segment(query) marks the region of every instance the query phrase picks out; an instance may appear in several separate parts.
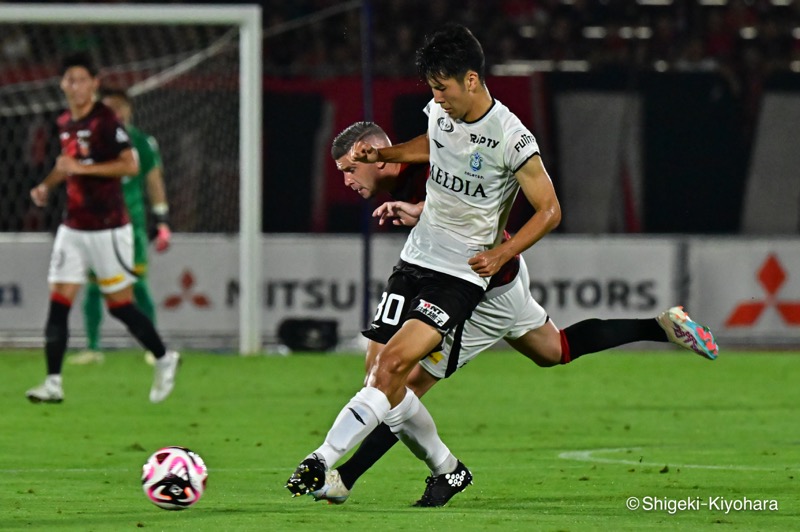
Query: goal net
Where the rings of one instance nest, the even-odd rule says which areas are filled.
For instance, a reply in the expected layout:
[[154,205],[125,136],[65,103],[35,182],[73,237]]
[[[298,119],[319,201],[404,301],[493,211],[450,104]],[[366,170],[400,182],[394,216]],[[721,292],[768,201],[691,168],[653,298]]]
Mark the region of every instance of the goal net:
[[54,231],[60,220],[66,197],[62,186],[46,209],[33,209],[27,192],[48,173],[60,151],[54,120],[66,106],[59,85],[61,59],[74,52],[87,52],[98,67],[101,86],[127,90],[133,101],[133,124],[158,140],[163,162],[172,230],[181,233],[219,233],[240,235],[240,352],[255,352],[260,343],[254,284],[257,278],[260,220],[260,11],[258,7],[238,6],[22,6],[0,6],[0,232]]
[[4,30],[0,23],[0,34],[13,33],[17,42],[7,44],[8,56],[0,75],[0,129],[13,134],[0,145],[0,172],[9,179],[3,181],[9,191],[0,198],[3,230],[18,231],[52,229],[58,223],[63,205],[51,203],[41,216],[30,216],[25,208],[29,203],[26,192],[47,173],[60,149],[53,127],[56,117],[65,107],[60,88],[59,60],[69,51],[87,51],[99,67],[102,87],[126,88],[132,98],[135,125],[158,139],[164,165],[168,169],[167,190],[172,205],[171,222],[177,232],[239,232],[238,184],[238,35],[236,30],[209,26],[162,27],[141,25],[119,27],[106,25],[76,28],[70,25],[28,25]]

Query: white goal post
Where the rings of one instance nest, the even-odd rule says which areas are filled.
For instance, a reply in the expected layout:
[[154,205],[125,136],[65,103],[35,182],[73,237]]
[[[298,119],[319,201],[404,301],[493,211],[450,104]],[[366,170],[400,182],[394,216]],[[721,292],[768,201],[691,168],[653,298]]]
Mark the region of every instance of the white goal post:
[[0,4],[0,24],[97,24],[120,25],[132,24],[173,25],[208,25],[237,27],[239,32],[239,196],[239,270],[240,280],[239,303],[239,353],[254,354],[261,350],[260,288],[261,274],[261,235],[262,203],[261,199],[262,159],[261,143],[262,131],[262,47],[261,7],[256,5],[204,5],[112,4],[108,5],[88,4],[52,4],[46,5]]

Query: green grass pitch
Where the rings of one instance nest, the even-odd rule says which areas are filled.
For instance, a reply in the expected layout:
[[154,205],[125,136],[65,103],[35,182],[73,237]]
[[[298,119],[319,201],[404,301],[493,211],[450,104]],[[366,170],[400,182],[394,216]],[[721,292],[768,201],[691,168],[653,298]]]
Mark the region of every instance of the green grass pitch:
[[[475,484],[440,510],[410,507],[423,491],[427,469],[399,444],[357,483],[349,501],[340,507],[313,502],[308,496],[292,499],[283,484],[299,461],[322,442],[331,421],[363,381],[362,356],[297,354],[289,357],[242,357],[186,352],[173,395],[160,406],[147,401],[152,372],[137,352],[108,353],[102,366],[64,366],[65,403],[58,405],[31,405],[23,393],[43,378],[44,362],[40,352],[0,351],[0,530],[255,530],[548,530],[792,530],[800,523],[800,431],[798,420],[800,353],[725,352],[713,363],[684,351],[637,352],[627,351],[589,355],[565,367],[541,369],[514,352],[489,351],[432,390],[425,400],[449,448],[473,470]],[[165,445],[182,445],[197,451],[209,466],[208,488],[201,502],[184,512],[168,512],[151,505],[140,490],[141,466],[150,453]],[[776,501],[778,509],[753,509],[754,501]],[[633,496],[650,509],[627,510],[626,505]],[[682,501],[689,509],[669,511]]]

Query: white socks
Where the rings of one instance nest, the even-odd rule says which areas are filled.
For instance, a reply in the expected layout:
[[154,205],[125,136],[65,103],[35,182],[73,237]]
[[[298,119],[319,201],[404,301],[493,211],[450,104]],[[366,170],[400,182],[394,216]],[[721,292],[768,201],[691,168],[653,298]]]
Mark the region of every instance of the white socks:
[[384,421],[399,438],[419,459],[424,461],[434,476],[451,472],[457,467],[457,460],[439,437],[435,424],[430,414],[418,398],[410,389],[406,389],[406,394],[403,400],[386,414]]
[[410,389],[406,389],[406,396],[395,408],[391,408],[387,398],[378,388],[366,387],[360,390],[340,412],[328,433],[323,444],[310,455],[323,460],[327,468],[334,467],[344,454],[351,450],[382,422],[386,423],[399,438],[419,459],[424,461],[434,476],[454,471],[457,465],[457,460],[439,437],[434,421],[426,408]]
[[328,468],[333,467],[340,458],[359,443],[384,420],[390,410],[390,404],[388,398],[378,388],[364,387],[356,394],[340,412],[329,431],[323,444],[314,452],[325,461]]

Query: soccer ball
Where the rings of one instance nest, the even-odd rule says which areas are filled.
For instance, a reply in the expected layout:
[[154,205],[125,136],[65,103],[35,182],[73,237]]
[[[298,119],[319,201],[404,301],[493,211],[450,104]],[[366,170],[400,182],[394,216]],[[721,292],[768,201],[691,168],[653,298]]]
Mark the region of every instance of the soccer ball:
[[204,462],[200,456],[189,449],[177,446],[171,446],[160,449],[151,455],[143,466],[142,481],[143,490],[148,499],[158,507],[168,510],[182,510],[195,504],[201,497],[205,490],[208,473]]

